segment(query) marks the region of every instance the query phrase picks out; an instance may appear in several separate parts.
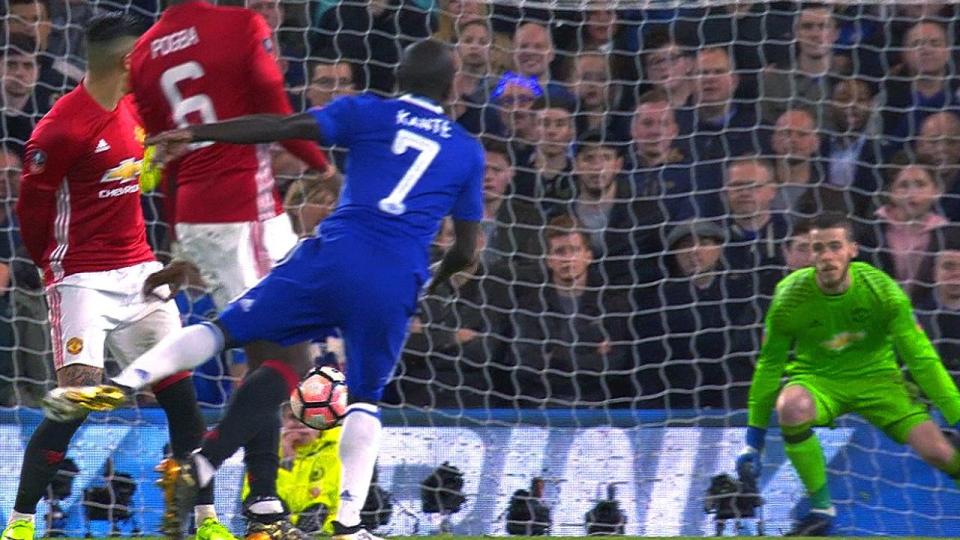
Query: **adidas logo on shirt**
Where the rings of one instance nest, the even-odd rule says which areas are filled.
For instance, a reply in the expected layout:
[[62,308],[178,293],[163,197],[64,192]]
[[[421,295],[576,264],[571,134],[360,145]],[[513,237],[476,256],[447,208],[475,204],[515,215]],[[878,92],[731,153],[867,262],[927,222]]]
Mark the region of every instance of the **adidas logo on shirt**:
[[95,149],[95,153],[99,153],[107,151],[111,149],[110,145],[103,139],[101,138],[98,143]]

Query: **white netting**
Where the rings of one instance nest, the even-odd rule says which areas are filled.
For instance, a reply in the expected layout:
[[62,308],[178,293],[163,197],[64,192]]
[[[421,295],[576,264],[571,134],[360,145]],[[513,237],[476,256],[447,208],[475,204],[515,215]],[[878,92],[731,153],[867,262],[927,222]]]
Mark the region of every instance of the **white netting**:
[[[485,141],[488,156],[485,245],[480,268],[422,302],[396,377],[388,390],[388,441],[381,456],[382,479],[397,501],[388,533],[430,532],[446,526],[420,510],[419,481],[447,459],[465,472],[466,507],[449,519],[457,533],[501,533],[511,494],[538,475],[546,478],[545,500],[553,511],[553,534],[584,534],[584,516],[609,483],[623,483],[618,492],[630,534],[700,534],[714,530],[703,513],[702,496],[713,473],[729,469],[742,438],[741,425],[764,314],[776,281],[810,255],[797,224],[824,209],[845,211],[858,221],[863,258],[890,272],[911,292],[923,323],[951,369],[957,369],[960,310],[949,252],[958,248],[948,227],[960,217],[960,83],[957,78],[957,6],[943,3],[801,5],[787,2],[479,2],[471,0],[283,1],[246,0],[274,25],[293,108],[320,105],[345,92],[392,89],[392,69],[404,44],[430,35],[455,44],[462,62],[451,114]],[[156,1],[49,1],[50,25],[33,17],[48,5],[6,1],[3,107],[4,167],[0,283],[5,291],[0,328],[0,403],[10,411],[2,420],[2,512],[9,510],[24,444],[37,420],[29,410],[54,382],[45,302],[35,272],[19,245],[12,215],[19,165],[16,159],[35,120],[83,74],[82,26],[96,10],[127,10],[152,19],[160,12]],[[958,534],[956,495],[945,481],[865,425],[853,422],[824,437],[844,533]],[[107,456],[141,483],[134,505],[141,529],[155,531],[160,508],[148,463],[159,458],[165,437],[161,413],[145,409],[83,430],[70,451],[81,471],[76,486],[97,485]],[[297,161],[278,151],[273,162],[296,226],[307,231],[330,202]],[[771,531],[785,527],[801,489],[774,440],[764,486]],[[227,400],[235,367],[229,357],[206,364],[196,376],[201,401],[215,416]],[[165,255],[169,248],[164,202],[152,195],[144,198],[152,244]],[[236,516],[241,461],[233,458],[220,481],[218,504],[229,517]],[[184,317],[196,322],[213,314],[213,304],[199,293],[180,298]],[[71,533],[80,532],[79,488],[66,503]],[[437,255],[451,239],[439,236]]]

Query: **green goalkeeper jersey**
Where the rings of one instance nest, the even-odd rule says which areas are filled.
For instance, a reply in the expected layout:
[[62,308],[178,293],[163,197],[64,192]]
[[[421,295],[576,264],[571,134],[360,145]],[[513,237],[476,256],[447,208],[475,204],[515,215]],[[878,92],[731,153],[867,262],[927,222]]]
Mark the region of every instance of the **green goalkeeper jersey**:
[[[941,411],[951,425],[960,421],[960,393],[945,369],[935,349],[914,317],[910,301],[897,283],[884,272],[866,263],[854,262],[850,265],[851,286],[841,295],[827,295],[817,286],[814,267],[794,271],[778,283],[771,305],[766,316],[764,338],[749,394],[749,425],[766,429],[785,369],[788,376],[811,375],[834,381],[849,381],[853,384],[899,374],[898,354],[923,392]],[[791,351],[794,358],[788,363]]]

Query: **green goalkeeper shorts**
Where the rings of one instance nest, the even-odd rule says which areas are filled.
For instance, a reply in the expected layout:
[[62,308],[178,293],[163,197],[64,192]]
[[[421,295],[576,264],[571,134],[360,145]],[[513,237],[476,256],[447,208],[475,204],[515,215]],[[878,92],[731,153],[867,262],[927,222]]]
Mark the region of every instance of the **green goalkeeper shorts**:
[[901,374],[897,374],[874,376],[855,380],[833,380],[813,375],[803,374],[792,376],[786,386],[798,385],[807,389],[813,396],[816,406],[816,426],[833,426],[836,419],[845,413],[856,413],[883,431],[893,440],[902,444],[906,443],[909,434],[915,426],[931,419],[926,408],[909,389]]

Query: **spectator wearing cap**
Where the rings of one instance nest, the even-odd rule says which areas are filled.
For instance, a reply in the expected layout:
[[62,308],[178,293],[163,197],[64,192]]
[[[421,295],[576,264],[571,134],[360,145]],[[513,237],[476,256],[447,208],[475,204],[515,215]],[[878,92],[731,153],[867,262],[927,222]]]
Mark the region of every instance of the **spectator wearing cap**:
[[507,358],[511,376],[500,378],[504,393],[511,397],[510,402],[522,407],[608,407],[625,404],[633,390],[629,388],[630,359],[626,345],[628,334],[627,322],[632,310],[622,294],[600,285],[587,234],[570,215],[562,215],[551,220],[545,229],[546,259],[549,275],[547,283],[541,287],[530,288],[517,303],[524,308],[512,314],[513,333]]
[[592,252],[607,285],[621,285],[652,281],[657,278],[655,257],[662,249],[662,214],[658,202],[637,195],[635,186],[623,172],[622,144],[606,139],[600,130],[584,133],[577,143],[574,165],[576,196],[564,210],[581,224],[588,235]]
[[574,190],[571,174],[572,168],[571,149],[576,133],[573,115],[575,103],[559,98],[551,99],[541,96],[532,104],[534,144],[526,155],[517,153],[517,173],[514,178],[513,194],[540,206],[547,215],[551,214],[555,208],[567,203],[573,198]]
[[669,224],[675,224],[694,218],[709,218],[723,216],[724,210],[720,195],[722,180],[719,164],[695,163],[691,160],[691,148],[678,138],[679,128],[667,96],[662,90],[654,89],[641,96],[635,111],[631,126],[632,141],[632,170],[633,180],[641,196],[660,201],[662,214]]
[[672,276],[656,286],[644,288],[638,302],[641,308],[636,320],[635,330],[639,339],[638,354],[642,364],[636,374],[636,383],[641,389],[640,405],[668,408],[744,408],[752,371],[750,357],[753,353],[752,313],[744,313],[742,303],[730,299],[750,298],[744,280],[726,272],[722,263],[724,232],[715,222],[695,221],[675,226],[667,236],[667,264]]
[[22,156],[23,149],[36,123],[49,109],[49,99],[44,96],[49,94],[38,86],[40,68],[35,41],[21,34],[12,34],[4,49],[4,58],[0,65],[0,99],[2,99],[2,133],[5,143]]

